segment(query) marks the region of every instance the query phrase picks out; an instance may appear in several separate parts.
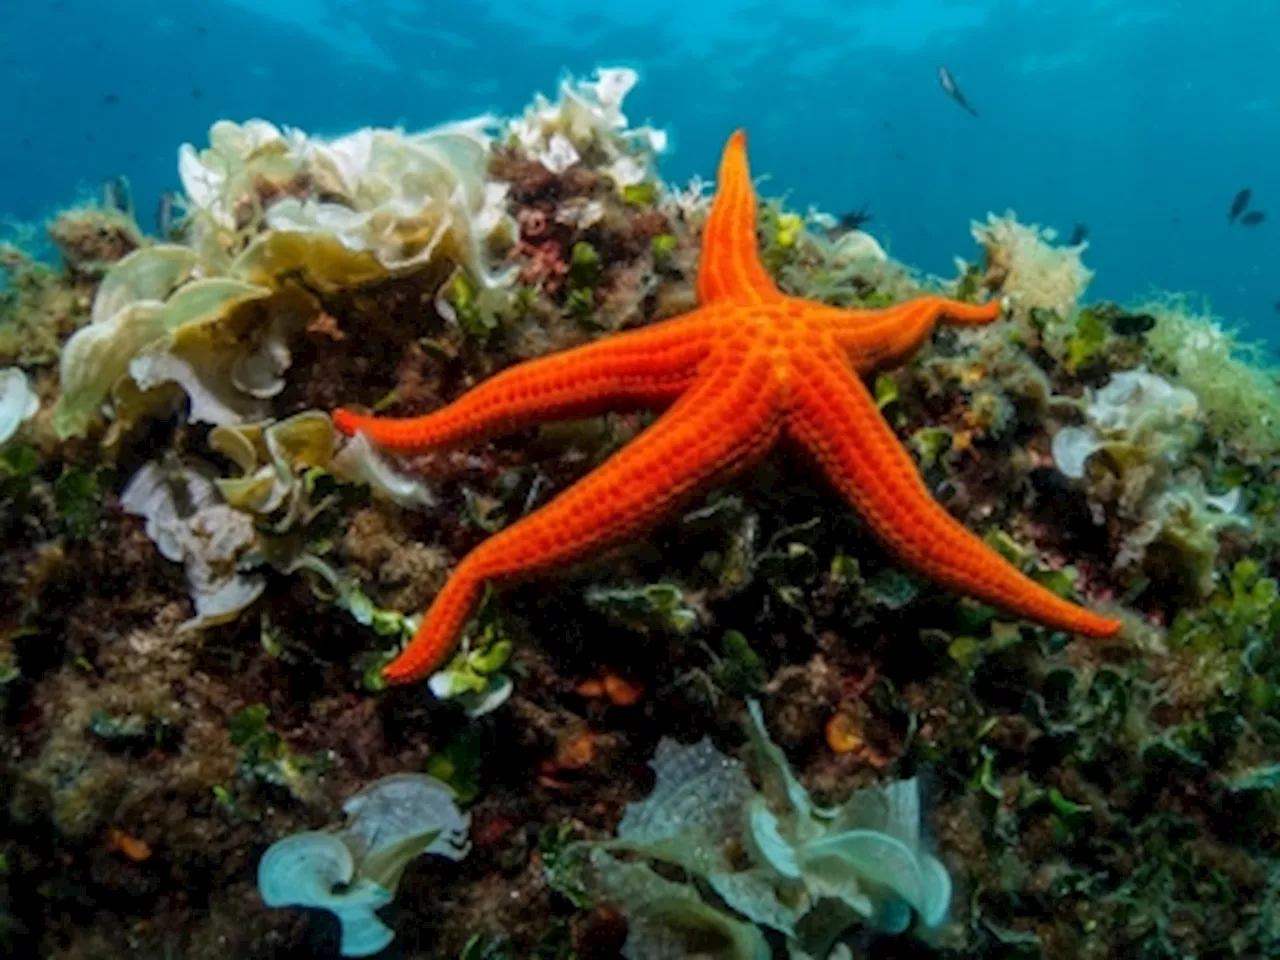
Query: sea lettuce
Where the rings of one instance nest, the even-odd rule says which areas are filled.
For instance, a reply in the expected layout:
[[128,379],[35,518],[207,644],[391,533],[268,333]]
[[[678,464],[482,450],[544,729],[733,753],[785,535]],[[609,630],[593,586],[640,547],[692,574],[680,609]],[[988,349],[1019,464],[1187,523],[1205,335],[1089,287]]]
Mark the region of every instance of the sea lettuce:
[[[652,763],[657,779],[649,797],[628,806],[614,840],[572,843],[550,869],[552,885],[594,901],[617,903],[632,922],[624,957],[682,956],[682,948],[727,960],[748,960],[769,955],[763,938],[767,930],[784,939],[793,958],[826,958],[847,928],[860,923],[893,935],[908,930],[914,917],[927,929],[943,923],[951,896],[951,881],[943,865],[922,847],[918,781],[914,778],[862,789],[838,807],[817,807],[764,727],[759,703],[749,702],[750,761],[747,765],[724,755],[707,738],[690,746],[663,739]],[[664,865],[682,870],[686,883],[666,879]]]

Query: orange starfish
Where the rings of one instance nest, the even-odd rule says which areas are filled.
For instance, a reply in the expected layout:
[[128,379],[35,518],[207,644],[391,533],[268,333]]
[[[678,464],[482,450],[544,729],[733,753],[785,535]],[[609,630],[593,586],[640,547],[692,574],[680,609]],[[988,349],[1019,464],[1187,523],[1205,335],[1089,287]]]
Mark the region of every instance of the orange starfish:
[[1023,575],[936,504],[859,376],[908,356],[929,336],[939,319],[970,326],[997,320],[999,303],[977,306],[929,295],[882,310],[847,310],[787,296],[776,289],[756,250],[756,201],[748,169],[744,135],[740,130],[729,139],[719,170],[718,190],[704,230],[698,286],[701,307],[688,314],[509,368],[439,411],[411,419],[385,419],[336,410],[333,422],[347,435],[363,430],[376,445],[401,452],[469,443],[548,420],[584,417],[622,408],[669,408],[624,449],[544,506],[486,540],[461,561],[428,611],[413,641],[384,671],[390,682],[410,682],[433,670],[451,652],[487,581],[507,581],[550,571],[637,536],[697,492],[761,458],[784,435],[803,447],[881,539],[905,564],[953,589],[1046,625],[1096,637],[1113,636],[1120,624],[1067,602]]

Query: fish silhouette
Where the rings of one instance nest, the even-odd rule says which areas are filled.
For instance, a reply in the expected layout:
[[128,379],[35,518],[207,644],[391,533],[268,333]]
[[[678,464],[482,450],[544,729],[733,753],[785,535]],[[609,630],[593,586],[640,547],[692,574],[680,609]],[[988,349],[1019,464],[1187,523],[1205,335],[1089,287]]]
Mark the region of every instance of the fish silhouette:
[[1244,211],[1249,204],[1252,194],[1251,188],[1243,188],[1235,195],[1227,216],[1229,223],[1234,223]]
[[959,105],[976,118],[979,114],[968,102],[946,65],[938,65],[938,77],[943,90]]

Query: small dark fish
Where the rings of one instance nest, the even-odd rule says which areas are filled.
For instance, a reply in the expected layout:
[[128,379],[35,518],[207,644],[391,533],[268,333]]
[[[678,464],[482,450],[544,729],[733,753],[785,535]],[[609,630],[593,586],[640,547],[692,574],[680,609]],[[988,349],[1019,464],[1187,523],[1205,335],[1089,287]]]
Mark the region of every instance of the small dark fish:
[[1264,222],[1266,218],[1266,212],[1254,210],[1246,213],[1241,217],[1239,222],[1242,226],[1251,227],[1257,226]]
[[107,105],[117,105],[120,101],[120,97],[113,93],[108,93],[102,98],[102,102]]
[[1228,222],[1233,224],[1246,208],[1251,200],[1252,192],[1250,188],[1244,188],[1237,193],[1234,198],[1228,213]]
[[203,98],[203,92],[201,88],[197,87],[193,87],[190,92],[192,99],[199,100]]
[[942,89],[960,106],[976,118],[979,114],[967,101],[963,93],[958,86],[953,76],[945,65],[938,65],[938,76]]
[[1089,233],[1086,223],[1077,223],[1074,228],[1068,242],[1068,246],[1077,246],[1084,242],[1087,238]]
[[1138,313],[1140,314],[1122,314],[1111,318],[1110,323],[1113,330],[1123,336],[1133,336],[1148,332],[1156,325],[1156,318],[1149,314]]
[[155,213],[155,225],[159,236],[173,239],[179,217],[178,207],[179,199],[178,195],[171,191],[166,191],[160,196]]
[[108,179],[103,185],[103,209],[114,210],[128,214],[133,210],[130,186],[128,180],[123,175]]
[[1278,300],[1272,305],[1277,313],[1280,313],[1280,300]]
[[850,231],[859,230],[867,223],[871,221],[873,217],[867,210],[865,205],[855,211],[851,211],[844,214],[839,217],[838,224],[841,229],[845,231]]

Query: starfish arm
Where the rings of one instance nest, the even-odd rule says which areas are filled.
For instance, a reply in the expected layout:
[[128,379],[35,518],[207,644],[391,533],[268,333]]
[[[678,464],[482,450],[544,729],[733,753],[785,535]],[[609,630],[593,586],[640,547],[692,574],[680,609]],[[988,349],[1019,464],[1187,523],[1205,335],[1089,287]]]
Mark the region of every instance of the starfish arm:
[[391,418],[361,415],[345,409],[333,411],[334,424],[348,436],[362,430],[379,447],[406,452],[461,444],[515,431],[542,421],[589,416],[612,410],[663,408],[689,387],[709,350],[712,333],[707,320],[694,313],[516,365],[488,379],[446,407],[419,417]]
[[511,580],[553,571],[641,534],[708,483],[754,461],[768,449],[779,434],[781,422],[775,396],[764,387],[763,360],[734,375],[726,373],[703,379],[635,440],[546,505],[483,542],[462,560],[427,612],[412,642],[383,672],[391,682],[411,682],[434,670],[451,652],[487,582]]
[[901,361],[916,351],[931,334],[939,322],[965,326],[985,325],[999,319],[1003,307],[997,299],[979,306],[939,296],[930,295],[918,297],[890,307],[881,309],[854,309],[826,308],[824,322],[840,345],[845,350],[858,373],[865,374]]
[[1028,578],[952,517],[932,498],[910,457],[876,409],[872,396],[858,377],[838,362],[840,358],[809,354],[798,366],[789,431],[815,458],[835,486],[851,501],[874,532],[900,559],[918,571],[954,589],[1044,625],[1095,637],[1111,637],[1119,631],[1119,623],[1067,602]]
[[698,294],[701,303],[730,298],[746,301],[762,302],[779,299],[781,295],[763,265],[758,254],[756,230],[757,204],[747,161],[745,133],[739,130],[732,135],[725,148],[719,170],[716,195],[703,230],[698,281]]

